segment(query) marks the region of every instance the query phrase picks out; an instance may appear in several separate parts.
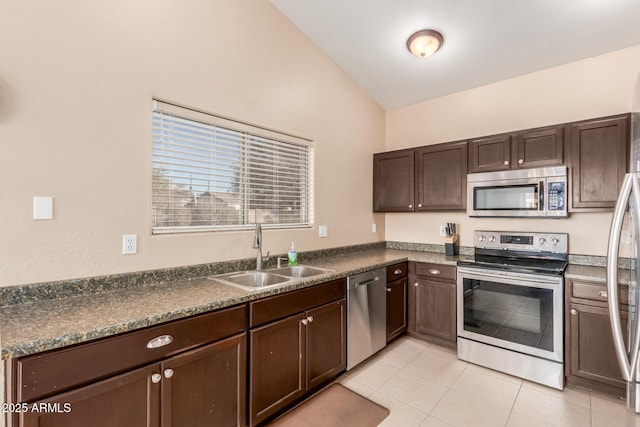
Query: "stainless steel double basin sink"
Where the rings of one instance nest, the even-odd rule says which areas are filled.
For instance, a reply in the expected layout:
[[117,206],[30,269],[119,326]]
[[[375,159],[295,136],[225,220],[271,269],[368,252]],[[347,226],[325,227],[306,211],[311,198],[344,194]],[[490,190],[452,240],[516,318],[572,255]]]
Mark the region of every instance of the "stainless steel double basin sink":
[[212,276],[211,279],[247,290],[254,290],[265,289],[292,283],[298,279],[311,277],[331,272],[332,270],[304,265],[291,266],[261,271],[248,271],[228,273],[220,275]]

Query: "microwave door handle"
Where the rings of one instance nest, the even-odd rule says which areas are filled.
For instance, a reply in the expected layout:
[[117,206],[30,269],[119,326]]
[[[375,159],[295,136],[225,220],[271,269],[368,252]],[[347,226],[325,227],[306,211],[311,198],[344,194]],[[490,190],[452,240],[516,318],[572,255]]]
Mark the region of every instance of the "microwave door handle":
[[538,188],[539,194],[539,210],[542,211],[544,210],[544,181],[540,181],[539,184],[539,190]]

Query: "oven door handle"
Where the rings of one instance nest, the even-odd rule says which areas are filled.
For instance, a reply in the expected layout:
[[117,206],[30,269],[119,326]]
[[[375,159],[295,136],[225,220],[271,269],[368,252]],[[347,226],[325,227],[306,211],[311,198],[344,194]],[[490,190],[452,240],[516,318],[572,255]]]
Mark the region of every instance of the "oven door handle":
[[[629,328],[636,331],[629,343],[632,347],[630,359],[624,343],[619,310],[618,275],[617,277],[620,237],[627,204],[632,200],[632,208],[636,213],[640,213],[640,186],[635,174],[626,174],[615,209],[610,230],[607,255],[607,281],[609,314],[616,354],[623,378],[627,381],[634,381],[636,368],[638,363],[638,354],[640,347],[640,327]],[[633,217],[638,222],[638,214]],[[634,224],[638,233],[638,224]]]
[[545,198],[544,187],[544,181],[540,181],[539,184],[539,190],[538,188],[539,194],[539,201],[538,206],[540,211],[544,211]]

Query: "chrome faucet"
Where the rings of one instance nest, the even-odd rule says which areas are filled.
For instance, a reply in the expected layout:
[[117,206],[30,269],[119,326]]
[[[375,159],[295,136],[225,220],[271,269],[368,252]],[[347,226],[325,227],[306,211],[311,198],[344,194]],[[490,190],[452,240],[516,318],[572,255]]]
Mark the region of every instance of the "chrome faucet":
[[260,224],[258,223],[256,226],[254,235],[253,248],[258,250],[256,261],[256,270],[262,270],[262,262],[268,260],[269,252],[267,254],[263,259],[262,254],[262,229]]

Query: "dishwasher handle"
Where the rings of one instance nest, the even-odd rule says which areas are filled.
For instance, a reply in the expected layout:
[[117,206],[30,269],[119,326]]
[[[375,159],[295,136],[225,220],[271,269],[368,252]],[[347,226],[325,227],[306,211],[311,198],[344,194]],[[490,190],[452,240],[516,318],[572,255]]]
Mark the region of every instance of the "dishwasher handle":
[[349,288],[349,289],[353,289],[357,288],[361,286],[366,286],[380,280],[380,276],[376,276],[376,277],[358,282],[350,283]]

